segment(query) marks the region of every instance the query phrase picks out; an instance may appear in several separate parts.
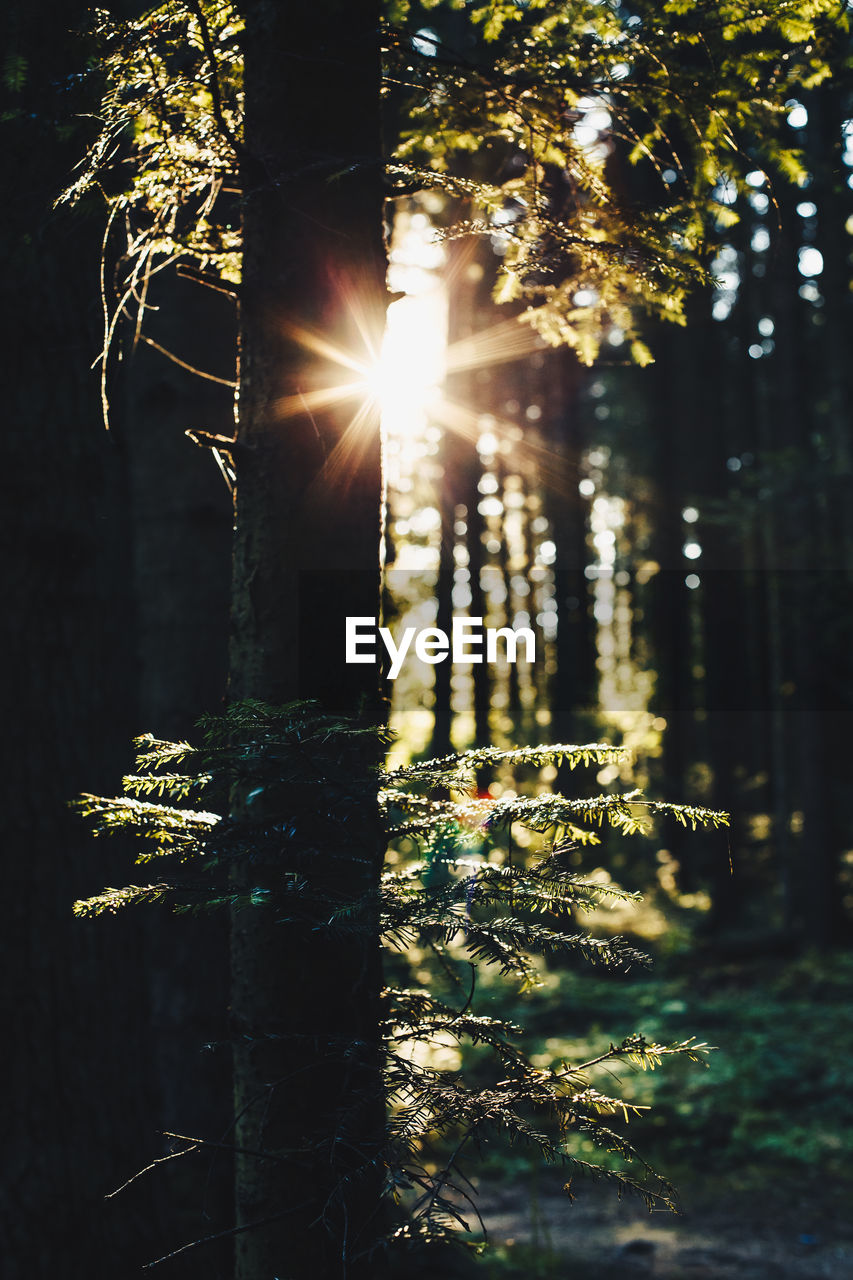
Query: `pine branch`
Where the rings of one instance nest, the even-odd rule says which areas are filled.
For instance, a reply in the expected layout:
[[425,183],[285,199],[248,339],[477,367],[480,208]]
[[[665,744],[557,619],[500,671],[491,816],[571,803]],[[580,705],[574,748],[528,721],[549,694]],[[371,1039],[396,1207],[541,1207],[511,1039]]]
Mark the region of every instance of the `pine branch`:
[[[138,861],[170,854],[189,862],[189,869],[151,884],[112,888],[74,905],[75,915],[93,916],[143,902],[164,902],[180,914],[222,909],[270,913],[277,926],[339,936],[380,937],[390,949],[434,956],[452,997],[401,985],[386,990],[383,999],[384,1084],[389,1111],[387,1149],[370,1160],[388,1167],[388,1195],[419,1192],[412,1220],[397,1239],[432,1239],[462,1225],[458,1159],[469,1144],[496,1137],[529,1146],[539,1157],[570,1170],[596,1175],[643,1196],[648,1204],[673,1205],[671,1190],[653,1174],[612,1121],[638,1117],[642,1107],[596,1087],[594,1073],[618,1068],[653,1069],[673,1055],[701,1063],[709,1047],[692,1039],[666,1046],[634,1034],[589,1060],[542,1072],[524,1054],[522,1027],[476,1009],[478,966],[486,963],[532,987],[541,980],[536,956],[560,952],[619,972],[649,959],[623,938],[596,938],[565,923],[572,912],[593,909],[604,900],[635,901],[638,895],[578,871],[575,856],[605,822],[622,835],[636,834],[660,814],[688,826],[721,826],[727,815],[706,809],[647,800],[637,789],[587,798],[522,794],[491,801],[465,792],[480,767],[537,768],[560,759],[573,766],[625,760],[621,749],[599,744],[469,752],[396,770],[367,769],[387,735],[323,714],[313,702],[276,707],[246,701],[204,721],[202,747],[144,736],[136,741],[139,771],[124,778],[124,797],[83,796],[76,806],[98,832],[127,831],[142,841]],[[427,855],[383,872],[376,889],[354,900],[342,889],[318,887],[314,869],[351,864],[350,831],[383,820],[390,835],[408,833],[425,844]],[[271,857],[281,860],[277,882],[235,891],[226,874],[236,865],[249,874],[257,858],[268,864]],[[517,823],[544,837],[542,849],[522,861],[499,848]],[[340,1125],[329,1143],[343,1143],[372,1099],[356,1089],[341,1107]],[[623,1168],[599,1168],[575,1157],[578,1135],[622,1161]],[[496,1080],[471,1084],[464,1072],[466,1047],[478,1047]],[[437,1173],[420,1167],[424,1144],[451,1141],[454,1149]],[[341,1060],[359,1061],[362,1043],[335,1037],[326,1050]],[[463,1072],[437,1069],[429,1055],[458,1045]],[[195,806],[211,796],[239,797],[228,818]],[[407,787],[451,789],[454,798],[436,798]],[[262,818],[253,817],[253,798],[263,795]],[[166,796],[179,804],[157,803],[142,796]],[[625,1172],[633,1162],[644,1171],[640,1179]],[[482,856],[498,844],[496,861]],[[361,1165],[343,1180],[365,1175]]]
[[571,769],[584,765],[601,765],[614,762],[623,764],[631,759],[630,749],[603,744],[594,743],[580,746],[552,745],[510,749],[482,748],[419,762],[380,774],[380,781],[387,786],[424,781],[433,786],[448,786],[455,781],[466,787],[475,778],[478,770],[503,766],[518,769],[526,767],[539,768],[552,764],[558,767],[564,765]]

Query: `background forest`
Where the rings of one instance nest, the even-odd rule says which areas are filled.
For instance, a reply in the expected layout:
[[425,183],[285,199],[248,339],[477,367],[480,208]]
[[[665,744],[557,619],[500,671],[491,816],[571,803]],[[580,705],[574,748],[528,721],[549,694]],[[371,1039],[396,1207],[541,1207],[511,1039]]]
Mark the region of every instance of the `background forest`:
[[[832,49],[832,75],[784,101],[781,168],[747,135],[735,178],[719,170],[708,184],[712,225],[682,327],[631,310],[623,324],[578,290],[574,351],[515,321],[525,299],[494,300],[499,267],[513,252],[514,213],[498,208],[477,237],[447,238],[460,192],[442,184],[424,193],[404,170],[419,163],[413,143],[388,208],[391,306],[381,378],[387,483],[385,609],[391,627],[442,625],[464,612],[493,626],[535,627],[539,644],[535,665],[405,667],[390,696],[393,765],[459,750],[607,741],[631,747],[633,761],[598,762],[581,785],[555,762],[480,768],[475,787],[485,803],[587,785],[583,794],[641,787],[651,796],[731,813],[731,828],[695,832],[671,822],[627,843],[607,828],[583,856],[588,876],[643,892],[640,906],[596,908],[590,928],[648,951],[655,965],[628,977],[549,964],[525,1014],[512,987],[487,989],[502,1017],[527,1023],[537,1066],[590,1057],[636,1029],[664,1043],[695,1038],[717,1046],[707,1071],[687,1064],[626,1076],[623,1097],[654,1110],[631,1127],[634,1141],[679,1187],[693,1214],[729,1195],[777,1220],[777,1237],[811,1275],[845,1275],[853,1253],[837,1233],[851,1157],[853,826],[849,744],[853,727],[853,461],[850,342],[853,277],[853,87],[845,33]],[[194,265],[146,283],[146,324],[118,331],[108,371],[110,433],[103,431],[97,359],[104,325],[97,285],[106,219],[96,198],[53,208],[91,138],[99,92],[85,76],[87,6],[11,3],[4,17],[5,295],[8,386],[3,635],[9,712],[4,740],[6,1175],[0,1195],[9,1276],[125,1276],[192,1239],[226,1230],[231,1192],[226,1134],[231,1085],[227,919],[135,909],[88,924],[72,917],[72,902],[134,878],[132,844],[96,842],[67,805],[79,792],[113,795],[132,766],[135,733],[191,739],[200,716],[222,708],[227,684],[232,521],[228,455],[197,447],[186,432],[233,435],[236,313],[229,290],[200,287]],[[480,1266],[497,1274],[561,1275],[579,1240],[549,1240],[537,1207],[548,1177],[528,1151],[488,1154],[480,1176],[493,1205],[524,1201],[504,1233],[535,1244],[500,1250]],[[579,144],[609,157],[627,201],[642,205],[653,182],[675,189],[684,175],[624,164],[613,116],[590,99],[569,122]],[[424,5],[407,16],[426,60],[459,36],[457,6]],[[162,1268],[181,1275],[230,1276],[228,1238]],[[177,1135],[209,1135],[202,1161],[173,1160],[106,1201],[137,1169],[176,1152]],[[426,953],[413,957],[419,983],[438,988],[444,978]],[[613,1263],[654,1266],[641,1251]]]

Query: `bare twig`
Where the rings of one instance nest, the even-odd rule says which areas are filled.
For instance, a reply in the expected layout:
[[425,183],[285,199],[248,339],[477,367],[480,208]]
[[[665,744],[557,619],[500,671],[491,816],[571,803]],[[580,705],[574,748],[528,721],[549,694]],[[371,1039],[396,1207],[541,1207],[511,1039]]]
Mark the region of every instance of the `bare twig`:
[[202,448],[218,449],[224,452],[233,452],[238,444],[235,438],[194,429],[187,429],[184,433],[193,443]]
[[[193,1145],[185,1149],[156,1159],[147,1166],[139,1170],[112,1192],[107,1194],[104,1198],[109,1199],[114,1198],[146,1173],[151,1171],[160,1165],[186,1155],[197,1149],[198,1140],[182,1138],[180,1140],[192,1142]],[[180,1137],[180,1135],[168,1135],[166,1136]]]
[[246,1155],[279,1163],[290,1163],[290,1157],[278,1155],[268,1152],[245,1148],[231,1144],[183,1135],[169,1131],[161,1131],[162,1136],[190,1143],[200,1148],[211,1148],[219,1150],[225,1150],[233,1153]]
[[144,1269],[150,1269],[184,1254],[189,1251],[208,1243],[242,1234],[281,1219],[289,1213],[305,1208],[307,1201],[270,1216],[208,1235],[187,1243],[179,1248],[144,1265]]
[[212,275],[192,267],[188,264],[179,263],[176,269],[176,274],[181,277],[220,293],[236,301],[239,297],[239,292],[237,286],[228,282],[220,277]]
[[188,363],[146,335],[139,334],[140,340],[153,348],[183,369],[199,377],[233,389],[238,387],[238,382],[214,375],[201,370]]

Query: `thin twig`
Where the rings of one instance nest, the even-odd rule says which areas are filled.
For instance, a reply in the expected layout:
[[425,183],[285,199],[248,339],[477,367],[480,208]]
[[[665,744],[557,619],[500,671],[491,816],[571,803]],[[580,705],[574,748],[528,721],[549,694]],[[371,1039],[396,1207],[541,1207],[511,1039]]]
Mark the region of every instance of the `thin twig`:
[[109,404],[106,380],[106,356],[110,345],[112,328],[106,293],[106,255],[108,242],[114,220],[121,206],[120,202],[116,202],[111,209],[107,219],[102,242],[100,260],[100,295],[104,328],[103,329],[102,364],[100,375],[100,390],[104,427],[109,432]]
[[186,362],[146,335],[139,334],[140,340],[153,348],[183,369],[194,375],[235,390],[239,385],[236,381],[219,377],[201,370]]
[[[162,1164],[191,1153],[196,1149],[197,1139],[181,1139],[195,1144],[183,1150],[156,1159],[147,1166],[139,1170],[112,1192],[105,1195],[105,1199],[114,1198],[147,1172]],[[180,1135],[168,1135],[166,1136],[180,1137]]]
[[179,263],[176,269],[176,273],[179,277],[184,278],[217,292],[221,293],[235,301],[239,299],[239,293],[236,285],[230,283],[220,277],[211,275],[194,268],[184,263]]
[[203,1139],[161,1130],[162,1136],[191,1143],[198,1147],[203,1147],[224,1150],[237,1154],[247,1155],[260,1159],[268,1160],[280,1163],[291,1163],[290,1157],[278,1155],[268,1152],[255,1150],[221,1142]]
[[475,964],[470,961],[467,961],[471,970],[471,986],[466,1001],[456,1017],[462,1018],[467,1013],[472,1004],[475,992],[477,977],[477,970]]
[[303,1203],[265,1218],[208,1235],[187,1243],[179,1248],[144,1265],[143,1269],[152,1269],[162,1263],[173,1259],[185,1253],[202,1245],[226,1238],[235,1236],[279,1220],[289,1214],[305,1207],[308,1202]]
[[[106,430],[110,429],[109,417],[110,409],[107,387],[107,362],[112,341],[117,324],[123,313],[127,319],[127,314],[124,310],[127,302],[134,294],[136,280],[131,276],[131,283],[121,296],[111,319],[106,302],[105,287],[102,282],[102,301],[104,306],[105,332],[104,345],[102,350],[93,362],[92,368],[101,362],[101,396],[104,425]],[[173,262],[176,255],[172,255],[156,266],[149,269],[146,274],[146,278],[158,273]],[[143,341],[148,341],[142,334]],[[111,218],[108,226],[112,225]]]
[[[139,296],[135,295],[138,305],[131,350],[135,351],[141,336],[142,326],[146,309],[147,299],[151,277],[147,270],[142,278],[142,288]],[[143,249],[141,256],[141,266],[145,262],[151,251]],[[139,274],[135,270],[134,275]]]

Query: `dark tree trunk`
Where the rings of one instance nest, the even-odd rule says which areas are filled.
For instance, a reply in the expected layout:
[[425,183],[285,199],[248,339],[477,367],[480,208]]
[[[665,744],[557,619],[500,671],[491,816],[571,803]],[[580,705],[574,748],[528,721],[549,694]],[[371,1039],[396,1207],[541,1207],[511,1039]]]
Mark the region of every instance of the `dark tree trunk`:
[[[581,423],[579,395],[583,373],[573,352],[560,352],[547,355],[545,427],[553,452],[552,469],[545,500],[550,515],[556,549],[555,583],[558,617],[556,648],[556,671],[553,680],[551,734],[554,741],[566,744],[584,739],[578,723],[580,709],[595,706],[597,698],[597,674],[595,664],[595,637],[589,586],[584,570],[590,558],[586,543],[588,502],[579,492],[580,468],[584,443]],[[568,772],[562,768],[558,786],[569,786]]]
[[[4,546],[19,549],[5,559],[2,638],[7,687],[2,844],[6,851],[3,1018],[10,1035],[5,1056],[7,1115],[4,1145],[6,1175],[0,1199],[5,1259],[9,1277],[62,1274],[73,1278],[98,1275],[96,1258],[111,1259],[114,1272],[141,1260],[138,1240],[121,1245],[120,1215],[102,1196],[129,1175],[140,1152],[151,1148],[142,1137],[149,1096],[136,1066],[146,1034],[146,999],[136,959],[140,936],[135,920],[123,928],[86,926],[71,918],[71,904],[104,876],[109,883],[121,877],[116,849],[92,848],[89,835],[66,806],[82,790],[115,788],[134,725],[132,680],[127,677],[131,646],[129,527],[122,514],[123,465],[114,443],[104,437],[95,388],[85,386],[96,331],[80,321],[79,300],[89,288],[96,268],[97,236],[69,233],[67,224],[55,223],[39,233],[40,248],[4,265],[4,280],[19,287],[5,346],[19,381],[7,395],[7,459],[3,500]],[[77,273],[65,257],[76,252],[84,265]]]
[[[470,575],[471,604],[470,609],[471,616],[486,619],[488,603],[484,586],[484,520],[478,509],[480,498],[478,483],[483,470],[478,455],[468,473],[467,530],[468,568]],[[479,748],[491,746],[490,716],[492,685],[491,670],[487,662],[472,666],[473,696],[474,745]],[[485,780],[482,770],[479,777]]]
[[[682,334],[665,331],[658,336],[659,361],[651,374],[656,377],[654,473],[657,491],[654,518],[654,547],[660,570],[652,581],[650,617],[656,656],[656,678],[653,708],[667,722],[663,738],[663,789],[668,798],[686,796],[687,767],[690,757],[694,697],[688,591],[685,582],[688,562],[683,555],[684,531],[682,512],[691,483],[689,463],[690,437],[695,428],[694,411],[684,412],[692,399],[688,369],[691,354]],[[681,866],[681,885],[686,889],[695,888],[695,868],[690,859],[690,844],[681,828],[674,824],[666,831],[669,848]]]
[[[378,3],[335,0],[284,8],[260,1],[245,4],[246,154],[243,159],[244,217],[240,414],[230,696],[280,703],[298,696],[319,699],[327,711],[378,715],[376,667],[344,664],[344,618],[378,615],[381,484],[378,428],[372,412],[350,426],[360,401],[320,407],[311,393],[354,376],[311,345],[311,334],[362,361],[381,340],[385,303],[379,104]],[[275,923],[277,912],[258,908],[234,914],[232,940],[236,1144],[246,1152],[271,1152],[266,1161],[247,1153],[237,1156],[237,1226],[272,1220],[236,1237],[237,1279],[375,1276],[379,1266],[365,1257],[380,1231],[378,1152],[383,1140],[384,1116],[378,1078],[379,941]],[[375,826],[351,844],[349,863],[333,857],[315,869],[314,889],[352,897],[375,888],[381,849]],[[288,865],[287,846],[245,868],[245,885],[277,888]],[[339,1139],[341,1122],[361,1094],[368,1099],[348,1150]],[[347,1043],[349,1059],[332,1046]]]
[[[809,194],[818,208],[813,240],[824,260],[818,283],[823,303],[797,335],[806,378],[811,380],[810,413],[797,413],[795,402],[788,409],[793,426],[799,427],[802,456],[813,454],[816,442],[828,481],[816,491],[805,490],[792,504],[796,535],[791,595],[793,745],[802,816],[802,830],[792,876],[794,888],[790,921],[810,946],[829,946],[843,941],[850,928],[845,916],[841,875],[843,850],[849,846],[849,787],[847,761],[853,702],[850,653],[850,585],[853,574],[853,443],[850,432],[851,374],[848,353],[851,313],[849,238],[845,229],[853,204],[853,194],[844,179],[842,127],[849,114],[849,82],[824,86],[809,102],[809,148],[815,175]],[[787,258],[793,276],[796,259],[789,247]]]
[[[113,417],[127,443],[130,510],[133,518],[133,572],[137,699],[135,730],[152,730],[160,737],[192,739],[200,715],[220,710],[226,687],[232,505],[228,490],[209,450],[197,448],[184,434],[190,427],[229,437],[234,425],[233,391],[216,383],[200,380],[141,343],[125,359],[121,396],[114,396]],[[228,1048],[203,1053],[204,1045],[227,1043],[228,920],[220,914],[177,917],[157,910],[141,914],[146,979],[157,1040],[148,1056],[156,1087],[148,1120],[152,1134],[161,1131],[220,1136],[225,1126],[231,1088]],[[150,289],[144,332],[178,357],[225,379],[234,377],[236,333],[234,306],[224,297],[180,278],[159,276]],[[176,1245],[218,1229],[230,1218],[232,1194],[228,1161],[220,1155],[201,1176],[199,1160],[175,1161],[168,1180],[153,1180],[169,1201],[170,1238]],[[214,1265],[210,1247],[197,1254],[198,1269]],[[172,1144],[161,1138],[157,1155],[167,1153]],[[142,1165],[151,1147],[148,1142],[138,1155]]]
[[[753,724],[759,715],[756,689],[749,672],[750,639],[756,628],[751,622],[755,589],[743,556],[743,532],[706,518],[727,506],[729,473],[726,459],[736,453],[742,387],[735,384],[726,334],[720,322],[709,322],[705,337],[697,398],[707,408],[701,415],[701,430],[697,444],[700,484],[697,494],[702,520],[699,529],[703,548],[700,597],[708,762],[711,770],[710,806],[730,812],[732,831],[726,842],[715,834],[706,840],[708,851],[705,874],[712,902],[708,931],[721,932],[732,925],[743,902],[741,851],[747,838],[744,790]],[[710,315],[711,298],[705,301]]]
[[363,695],[375,702],[375,669],[344,664],[344,620],[348,615],[377,615],[381,491],[380,446],[375,413],[363,415],[351,426],[361,402],[356,397],[330,409],[312,408],[311,392],[354,380],[351,370],[311,348],[310,335],[320,335],[352,359],[367,361],[380,344],[385,310],[382,167],[379,128],[378,6],[374,3],[328,1],[282,13],[269,3],[246,4],[246,156],[243,167],[244,197],[239,476],[231,665],[233,694],[279,700],[297,695],[318,697],[335,710],[356,710]]
[[95,290],[101,230],[96,219],[48,212],[79,153],[80,137],[61,139],[55,121],[71,114],[65,88],[82,55],[66,33],[71,23],[84,20],[84,6],[45,3],[32,7],[15,4],[3,15],[6,56],[23,58],[28,70],[19,94],[4,77],[2,89],[6,148],[2,251],[4,353],[8,370],[1,513],[4,555],[0,627],[5,677],[2,842],[4,853],[3,975],[0,994],[4,1030],[4,1169],[0,1197],[4,1273],[12,1280],[61,1274],[70,1280],[131,1274],[158,1246],[152,1203],[142,1187],[129,1217],[103,1198],[133,1171],[140,1151],[150,1150],[150,1082],[138,1068],[149,1047],[148,1004],[138,962],[141,936],[135,920],[86,926],[71,917],[72,901],[129,873],[126,851],[93,842],[67,806],[81,790],[116,787],[135,725],[130,541],[125,462],[118,440],[104,434],[91,364],[100,342]]

